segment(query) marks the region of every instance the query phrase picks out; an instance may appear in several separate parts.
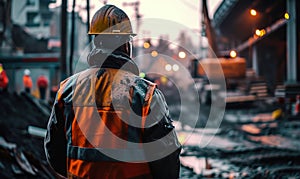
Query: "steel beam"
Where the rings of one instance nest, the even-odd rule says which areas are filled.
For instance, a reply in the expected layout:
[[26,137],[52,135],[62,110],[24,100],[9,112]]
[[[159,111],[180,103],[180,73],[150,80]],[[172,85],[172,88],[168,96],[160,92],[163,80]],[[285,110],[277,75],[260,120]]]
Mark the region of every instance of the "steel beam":
[[287,0],[287,13],[289,14],[289,18],[287,24],[287,71],[287,79],[286,83],[290,84],[294,84],[297,83],[297,43],[296,24],[296,0]]

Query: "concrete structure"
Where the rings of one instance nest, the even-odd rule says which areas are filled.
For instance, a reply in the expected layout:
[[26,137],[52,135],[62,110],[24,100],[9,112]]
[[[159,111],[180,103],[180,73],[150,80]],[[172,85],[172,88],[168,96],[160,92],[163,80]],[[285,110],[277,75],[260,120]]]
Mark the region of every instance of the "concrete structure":
[[0,63],[2,63],[6,71],[9,78],[9,91],[14,91],[19,92],[23,90],[23,85],[22,78],[24,69],[30,69],[33,82],[33,92],[37,91],[36,80],[39,75],[43,74],[48,77],[49,81],[49,92],[53,85],[58,85],[59,55],[54,53],[48,54],[25,54],[20,56],[16,55],[12,56],[6,56],[0,55]]
[[12,0],[12,6],[11,15],[13,23],[23,26],[25,26],[30,34],[35,34],[36,37],[41,38],[41,37],[48,38],[50,35],[50,27],[49,29],[52,13],[48,7],[49,3],[54,2],[56,1],[52,0],[21,0],[23,1],[17,0]]
[[[31,69],[32,78],[34,82],[34,88],[36,88],[35,83],[35,79],[42,73],[48,77],[49,81],[49,90],[54,85],[59,84],[59,70],[60,66],[59,53],[61,44],[60,41],[60,8],[49,9],[48,4],[55,1],[51,0],[12,0],[12,19],[13,23],[26,28],[26,31],[31,34],[33,38],[46,38],[48,45],[48,50],[46,46],[44,51],[36,53],[17,53],[13,51],[9,53],[0,53],[0,61],[4,66],[10,79],[9,90],[19,92],[23,90],[22,83],[22,74],[25,68]],[[75,33],[74,46],[73,66],[77,64],[79,57],[84,51],[88,44],[87,28],[86,26],[76,12],[75,22],[76,24],[74,29],[71,29],[71,12],[68,14],[69,24],[67,28],[69,35],[72,30]],[[39,47],[39,43],[32,43],[31,47],[35,49]],[[69,54],[66,59],[68,64],[69,59]],[[68,35],[68,41],[70,38]]]
[[[229,53],[229,51],[233,49],[237,51],[238,55],[247,59],[247,68],[253,68],[258,75],[265,78],[271,90],[275,88],[278,83],[293,84],[299,83],[300,77],[300,49],[300,36],[299,32],[300,26],[300,2],[295,0],[279,0],[275,1],[269,0],[223,0],[223,1],[215,12],[213,20],[213,25],[216,30],[219,47],[223,52],[223,54]],[[250,10],[256,10],[251,16]]]

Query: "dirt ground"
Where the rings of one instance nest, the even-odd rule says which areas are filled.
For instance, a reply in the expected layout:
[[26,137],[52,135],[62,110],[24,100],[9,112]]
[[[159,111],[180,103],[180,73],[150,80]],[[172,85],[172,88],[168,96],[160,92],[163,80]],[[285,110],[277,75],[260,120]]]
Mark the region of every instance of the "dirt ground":
[[[299,130],[300,126],[300,117],[289,118],[285,116],[275,119],[272,118],[272,111],[276,108],[276,104],[263,101],[245,106],[239,105],[226,109],[225,116],[219,129],[205,128],[201,128],[193,130],[193,134],[183,143],[184,149],[181,155],[181,163],[182,165],[181,178],[300,178],[300,134]],[[188,135],[190,129],[184,130],[179,127],[178,130],[179,138]],[[208,145],[205,141],[209,141]]]
[[28,133],[28,127],[32,126],[41,128],[45,128],[50,114],[50,107],[45,103],[36,99],[31,96],[24,93],[19,94],[2,92],[0,95],[0,106],[1,110],[0,121],[0,178],[55,178],[55,174],[47,164],[46,161],[43,146],[43,138],[41,137],[33,136]]
[[[203,128],[208,108],[203,105],[200,120],[197,122],[196,129],[190,128],[187,124],[183,129],[181,123],[175,121],[178,137],[183,145],[183,150],[181,154],[181,169],[180,178],[300,178],[300,119],[296,118],[288,119],[284,117],[277,119],[270,118],[271,112],[275,109],[273,104],[260,102],[243,108],[239,105],[226,109],[223,121],[219,128]],[[0,121],[0,178],[58,178],[47,164],[44,153],[43,144],[43,138],[28,134],[28,127],[33,126],[45,129],[51,109],[49,105],[26,94],[6,93],[0,93],[0,106],[1,110]]]

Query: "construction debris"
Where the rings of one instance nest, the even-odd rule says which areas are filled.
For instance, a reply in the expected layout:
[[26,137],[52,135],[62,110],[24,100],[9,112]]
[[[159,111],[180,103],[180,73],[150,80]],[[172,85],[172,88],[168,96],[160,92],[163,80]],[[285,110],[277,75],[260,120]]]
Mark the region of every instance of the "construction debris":
[[182,166],[181,171],[182,178],[300,178],[300,134],[299,130],[300,124],[300,118],[291,120],[283,115],[273,117],[274,107],[277,106],[273,103],[268,103],[261,101],[256,101],[252,106],[245,109],[240,107],[228,109],[225,113],[224,119],[217,133],[204,133],[199,130],[195,130],[189,137],[187,131],[182,131],[179,127],[178,135],[184,146],[181,155]]
[[4,93],[0,93],[0,106],[1,110],[0,121],[0,178],[58,178],[55,173],[47,163],[46,160],[43,147],[43,143],[45,132],[44,127],[45,129],[50,113],[50,107],[46,103],[35,98],[25,93],[20,94],[3,92]]
[[[289,177],[300,178],[300,134],[299,130],[300,124],[300,120],[287,118],[282,114],[274,116],[274,111],[276,108],[273,103],[265,103],[259,101],[246,108],[227,109],[224,118],[220,128],[200,128],[196,129],[190,128],[189,124],[182,125],[180,122],[173,122],[176,126],[178,137],[183,146],[183,150],[180,157],[181,163],[181,167],[180,178],[266,178]],[[45,135],[45,130],[51,109],[46,103],[24,93],[19,94],[13,93],[0,93],[1,100],[0,105],[2,112],[0,119],[0,178],[58,178],[54,171],[50,168],[45,159],[43,145],[43,139]],[[197,127],[205,126],[207,116],[209,108],[203,105]]]

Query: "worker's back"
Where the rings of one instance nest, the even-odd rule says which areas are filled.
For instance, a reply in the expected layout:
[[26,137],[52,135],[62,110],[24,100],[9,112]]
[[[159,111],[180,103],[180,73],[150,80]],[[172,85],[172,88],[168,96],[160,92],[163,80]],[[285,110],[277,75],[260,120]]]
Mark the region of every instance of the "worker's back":
[[[103,69],[93,68],[69,78],[62,83],[57,98],[57,102],[64,105],[65,122],[66,127],[67,149],[67,168],[69,176],[78,176],[84,178],[130,178],[140,176],[144,178],[151,178],[150,171],[147,162],[142,162],[145,158],[132,157],[131,155],[135,155],[137,151],[143,152],[142,148],[129,148],[131,143],[137,144],[142,141],[141,130],[142,123],[141,116],[142,111],[137,114],[134,113],[141,110],[148,88],[153,84],[141,79],[130,72],[114,69]],[[140,126],[133,127],[139,122]],[[119,160],[127,161],[132,160],[128,162],[120,162]],[[61,159],[53,163],[62,162]],[[138,120],[131,122],[128,120]],[[131,106],[136,109],[131,109]]]
[[[136,86],[137,77],[131,73],[122,70],[112,69],[92,69],[82,73],[77,77],[76,85],[71,103],[72,103],[76,119],[72,119],[72,138],[70,139],[73,147],[70,146],[71,150],[76,147],[83,152],[87,148],[97,148],[104,156],[94,155],[92,152],[83,157],[74,157],[78,151],[69,154],[68,164],[68,171],[81,177],[86,177],[93,176],[93,178],[130,178],[138,176],[149,176],[150,171],[147,163],[135,163],[119,162],[114,160],[128,150],[128,140],[138,143],[141,139],[141,133],[128,124],[132,112],[129,104],[131,103],[130,90],[130,86]],[[147,93],[147,89],[141,86],[140,90],[139,98],[143,98],[143,94]],[[110,154],[113,156],[105,156],[104,150],[118,151]],[[89,161],[94,160],[102,162],[87,163],[82,161]],[[82,165],[86,165],[84,171],[78,171],[78,169],[82,169]],[[129,153],[125,153],[124,160],[129,157]],[[135,162],[142,162],[140,161],[132,161]]]

